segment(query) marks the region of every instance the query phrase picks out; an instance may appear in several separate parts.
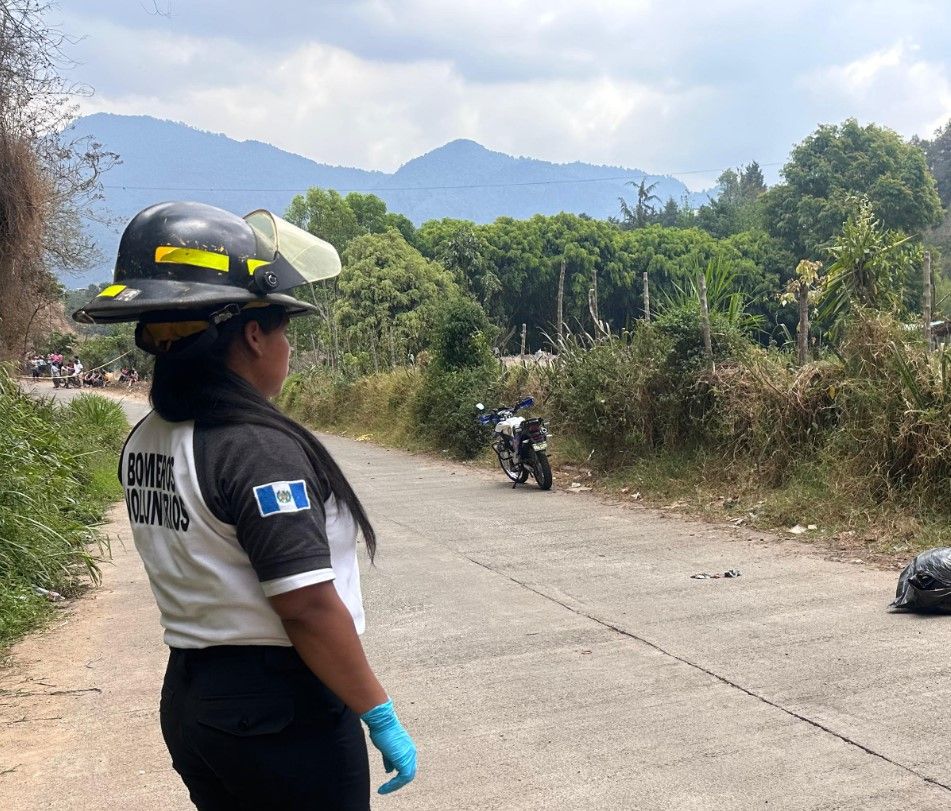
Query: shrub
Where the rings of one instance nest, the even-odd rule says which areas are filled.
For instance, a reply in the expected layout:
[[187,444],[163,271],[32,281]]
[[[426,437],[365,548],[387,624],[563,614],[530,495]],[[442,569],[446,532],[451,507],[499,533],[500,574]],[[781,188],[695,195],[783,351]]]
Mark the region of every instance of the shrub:
[[790,355],[758,349],[748,353],[744,361],[722,363],[702,377],[702,384],[708,388],[711,402],[704,421],[704,443],[730,456],[752,460],[757,478],[772,486],[780,485],[806,454],[810,455],[821,447],[837,424],[840,413],[833,396],[842,377],[839,364],[821,361],[796,369]]
[[910,333],[892,318],[883,314],[864,312],[846,327],[840,351],[846,373],[836,394],[836,401],[842,413],[840,429],[833,438],[835,456],[847,460],[853,476],[861,476],[877,501],[892,496],[910,495],[936,505],[946,505],[951,467],[951,360],[947,348],[928,356],[914,333]]
[[87,394],[68,407],[59,407],[51,401],[37,401],[22,394],[6,372],[0,370],[0,595],[0,645],[9,641],[44,614],[47,603],[34,592],[34,586],[67,594],[76,592],[87,578],[98,580],[97,560],[106,544],[94,525],[101,519],[105,505],[122,495],[115,477],[117,451],[129,427],[118,405]]
[[479,401],[494,400],[494,380],[491,371],[483,367],[465,369],[443,370],[431,367],[424,376],[423,383],[416,396],[413,407],[417,425],[431,447],[449,451],[452,455],[462,458],[472,458],[487,446],[488,430],[479,424],[475,404]]
[[664,446],[680,446],[692,440],[698,414],[696,375],[693,362],[670,361],[680,351],[676,338],[651,324],[640,324],[635,330],[603,342],[573,337],[564,342],[555,362],[544,374],[549,392],[549,414],[554,425],[577,436],[592,447],[603,462],[619,463],[644,450]]
[[416,422],[428,441],[458,457],[471,458],[484,448],[488,440],[488,431],[478,423],[475,402],[493,399],[497,375],[495,362],[489,348],[490,324],[481,306],[471,299],[456,296],[443,306],[430,343],[433,359],[423,372],[423,385],[412,404]]

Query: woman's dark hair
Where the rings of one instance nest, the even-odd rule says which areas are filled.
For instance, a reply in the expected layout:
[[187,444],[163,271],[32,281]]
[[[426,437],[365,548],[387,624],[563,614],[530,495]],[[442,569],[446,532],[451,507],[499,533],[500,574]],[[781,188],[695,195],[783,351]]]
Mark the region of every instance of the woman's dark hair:
[[263,308],[247,309],[217,327],[218,336],[205,352],[177,356],[174,352],[157,355],[150,394],[152,405],[162,418],[171,422],[194,420],[196,424],[209,426],[247,424],[270,427],[292,435],[302,446],[318,477],[337,500],[346,504],[362,532],[371,562],[376,552],[376,535],[359,499],[334,459],[314,434],[283,413],[246,381],[227,367],[226,357],[231,343],[249,321],[256,321],[267,334],[283,324],[287,318],[285,310],[277,305]]

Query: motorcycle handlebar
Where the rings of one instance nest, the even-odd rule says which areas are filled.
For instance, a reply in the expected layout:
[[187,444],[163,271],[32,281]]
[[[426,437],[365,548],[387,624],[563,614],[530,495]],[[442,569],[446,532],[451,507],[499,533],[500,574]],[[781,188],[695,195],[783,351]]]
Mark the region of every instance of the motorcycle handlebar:
[[530,407],[534,405],[534,399],[528,396],[511,407],[505,407],[494,410],[486,414],[482,414],[478,415],[478,422],[483,425],[494,424],[505,418],[514,414],[518,411]]

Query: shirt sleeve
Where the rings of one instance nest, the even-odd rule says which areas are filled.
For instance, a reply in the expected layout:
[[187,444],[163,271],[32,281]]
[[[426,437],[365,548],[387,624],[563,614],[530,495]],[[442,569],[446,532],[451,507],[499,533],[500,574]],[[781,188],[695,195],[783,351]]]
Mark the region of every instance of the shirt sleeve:
[[302,446],[293,436],[270,427],[245,425],[195,428],[195,448],[196,468],[202,495],[212,512],[222,521],[235,526],[237,537],[267,595],[271,596],[315,583],[333,579],[324,505],[324,488]]

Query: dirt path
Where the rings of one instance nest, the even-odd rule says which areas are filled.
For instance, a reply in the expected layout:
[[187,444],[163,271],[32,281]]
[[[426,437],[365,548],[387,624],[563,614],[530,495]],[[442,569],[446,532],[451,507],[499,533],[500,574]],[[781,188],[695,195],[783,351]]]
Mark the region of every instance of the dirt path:
[[113,509],[108,533],[112,541],[113,560],[104,566],[103,586],[68,605],[50,628],[15,645],[9,665],[0,672],[0,809],[56,809],[135,808],[141,811],[188,807],[187,796],[171,769],[159,731],[157,715],[158,696],[166,655],[145,573],[135,553],[123,507]]

